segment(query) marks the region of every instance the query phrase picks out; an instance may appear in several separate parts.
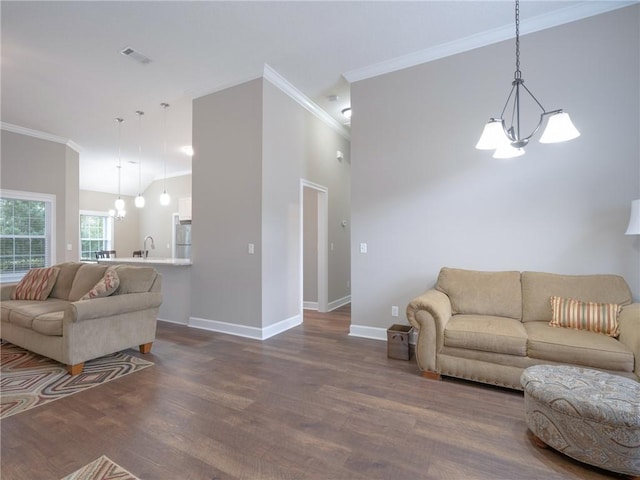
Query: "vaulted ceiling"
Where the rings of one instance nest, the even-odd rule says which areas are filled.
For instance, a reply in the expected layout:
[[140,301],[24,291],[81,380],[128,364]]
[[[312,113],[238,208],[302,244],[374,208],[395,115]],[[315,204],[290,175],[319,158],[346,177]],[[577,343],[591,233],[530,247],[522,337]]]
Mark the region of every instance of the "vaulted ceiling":
[[[5,130],[49,135],[80,150],[80,188],[115,193],[117,176],[118,132],[116,117],[124,118],[121,128],[123,194],[135,195],[138,190],[138,163],[141,159],[142,187],[163,176],[165,157],[169,176],[191,171],[191,158],[179,149],[191,143],[191,103],[194,98],[261,76],[266,64],[339,122],[345,123],[340,111],[350,104],[348,83],[514,36],[513,2],[397,1],[304,1],[300,2],[190,1],[56,1],[30,2],[1,1],[1,119]],[[521,8],[522,34],[627,5],[632,2],[590,1],[522,1]],[[146,65],[120,53],[128,46],[150,60]],[[137,109],[146,112],[140,119],[134,114]],[[160,103],[171,104],[164,113]],[[165,138],[168,154],[163,155]]]

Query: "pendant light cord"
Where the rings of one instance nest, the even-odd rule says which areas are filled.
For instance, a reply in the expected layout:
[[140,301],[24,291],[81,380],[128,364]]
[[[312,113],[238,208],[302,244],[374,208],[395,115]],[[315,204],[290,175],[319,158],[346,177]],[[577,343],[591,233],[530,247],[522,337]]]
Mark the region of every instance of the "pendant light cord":
[[124,120],[121,118],[116,118],[118,125],[118,164],[117,169],[118,167],[118,199],[122,198],[121,197],[121,166],[122,168],[121,159],[121,124]]
[[163,190],[166,194],[166,177],[167,157],[167,117],[166,110],[170,105],[166,103],[162,103],[164,111],[164,173],[163,186]]
[[138,194],[140,197],[141,193],[141,168],[142,156],[141,151],[142,151],[141,147],[142,127],[141,118],[142,120],[142,115],[144,115],[144,111],[136,111],[137,116],[138,114],[139,122],[139,134],[138,157],[138,161],[139,179],[139,183]]

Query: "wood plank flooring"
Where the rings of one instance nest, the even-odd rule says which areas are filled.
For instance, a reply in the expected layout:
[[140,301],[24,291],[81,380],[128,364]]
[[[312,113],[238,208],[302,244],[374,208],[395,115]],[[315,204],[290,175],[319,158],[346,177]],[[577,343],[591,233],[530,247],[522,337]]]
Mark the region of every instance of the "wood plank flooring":
[[156,362],[153,367],[1,421],[1,479],[6,480],[57,480],[104,454],[143,480],[310,479],[346,480],[381,479],[588,479],[623,478],[579,463],[551,450],[534,447],[523,418],[522,393],[449,379],[438,381],[423,379],[413,361],[387,359],[385,342],[348,336],[350,312],[348,305],[329,314],[306,311],[304,324],[263,342],[160,322],[157,339],[149,356],[131,350],[127,352]]

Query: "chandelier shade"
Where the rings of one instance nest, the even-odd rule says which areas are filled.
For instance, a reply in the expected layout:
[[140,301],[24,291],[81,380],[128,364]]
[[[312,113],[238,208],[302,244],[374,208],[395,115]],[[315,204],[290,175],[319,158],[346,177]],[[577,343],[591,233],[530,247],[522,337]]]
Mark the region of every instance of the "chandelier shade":
[[[543,143],[558,143],[576,138],[581,135],[572,122],[568,114],[561,109],[547,111],[541,103],[525,85],[520,68],[520,38],[519,33],[520,15],[519,0],[515,0],[516,68],[511,90],[508,96],[499,118],[491,118],[484,128],[482,134],[474,148],[482,150],[496,150],[493,156],[495,158],[512,158],[525,154],[524,147],[528,145],[529,141],[538,131],[546,119],[547,125],[539,141]],[[528,95],[535,104],[540,109],[539,120],[533,131],[527,135],[522,132],[521,123],[521,97]],[[510,123],[508,127],[505,119],[505,112],[510,109]]]
[[571,140],[580,136],[580,132],[575,127],[567,113],[560,111],[560,112],[550,115],[547,122],[547,125],[539,140],[540,143],[557,143]]

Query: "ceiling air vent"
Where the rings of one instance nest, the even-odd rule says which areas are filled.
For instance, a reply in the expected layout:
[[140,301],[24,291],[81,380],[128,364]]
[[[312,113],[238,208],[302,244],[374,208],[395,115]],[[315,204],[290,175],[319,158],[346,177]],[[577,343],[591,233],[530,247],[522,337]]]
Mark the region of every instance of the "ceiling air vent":
[[151,61],[149,58],[137,51],[130,47],[127,47],[120,52],[121,54],[126,56],[134,60],[139,63],[144,65],[150,63]]

